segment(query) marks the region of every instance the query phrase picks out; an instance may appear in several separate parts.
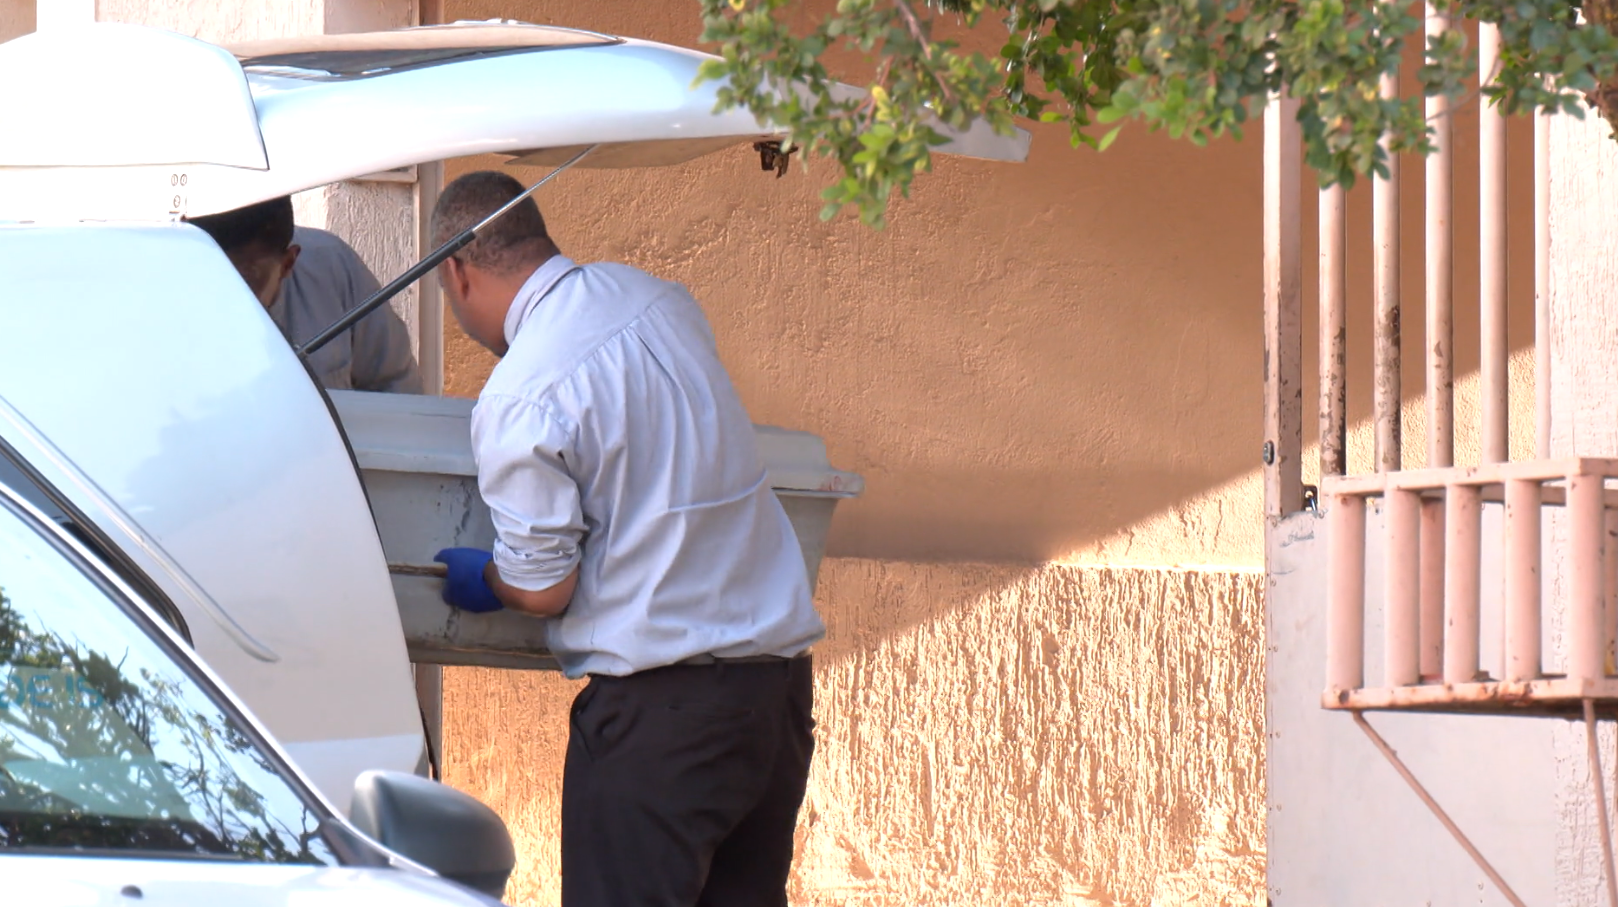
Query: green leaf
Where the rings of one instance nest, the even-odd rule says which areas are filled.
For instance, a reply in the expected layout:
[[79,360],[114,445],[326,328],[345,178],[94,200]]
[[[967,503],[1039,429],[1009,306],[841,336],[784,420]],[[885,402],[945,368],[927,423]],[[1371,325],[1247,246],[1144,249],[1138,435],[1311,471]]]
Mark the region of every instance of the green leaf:
[[1103,152],[1109,148],[1121,133],[1123,126],[1119,124],[1102,136],[1095,146],[1096,151]]
[[1114,123],[1129,116],[1129,111],[1120,108],[1116,106],[1110,106],[1100,110],[1096,113],[1094,118],[1097,123],[1104,124]]

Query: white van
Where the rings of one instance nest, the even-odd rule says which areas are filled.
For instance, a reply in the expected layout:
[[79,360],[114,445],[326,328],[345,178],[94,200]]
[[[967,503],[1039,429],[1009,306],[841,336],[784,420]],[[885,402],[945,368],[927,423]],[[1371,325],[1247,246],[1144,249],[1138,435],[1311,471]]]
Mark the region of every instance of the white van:
[[[355,457],[326,395],[209,237],[181,220],[392,169],[467,155],[497,153],[526,164],[559,164],[590,148],[580,167],[642,167],[681,162],[716,150],[776,138],[743,110],[714,114],[717,85],[693,85],[703,54],[658,44],[559,28],[506,24],[468,24],[284,41],[225,49],[164,31],[110,24],[29,35],[0,46],[0,84],[26,87],[0,93],[0,448],[36,487],[56,488],[55,506],[126,584],[138,589],[252,710],[328,800],[343,811],[366,770],[417,771],[424,763],[423,732],[393,585]],[[1018,161],[1027,153],[1028,135],[1001,137],[979,127],[939,151]]]
[[[355,787],[351,823],[309,786],[265,732],[196,658],[174,627],[185,624],[166,597],[135,578],[91,524],[10,450],[0,450],[0,886],[7,904],[106,904],[152,897],[165,904],[292,904],[321,901],[441,905],[488,905],[502,894],[516,857],[500,817],[468,796],[413,775],[363,774]],[[429,865],[459,885],[433,877]]]

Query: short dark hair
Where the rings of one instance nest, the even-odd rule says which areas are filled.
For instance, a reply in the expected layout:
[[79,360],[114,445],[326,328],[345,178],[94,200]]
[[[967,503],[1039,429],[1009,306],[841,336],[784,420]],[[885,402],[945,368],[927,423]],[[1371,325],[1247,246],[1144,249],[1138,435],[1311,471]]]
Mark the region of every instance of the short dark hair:
[[265,254],[278,254],[287,250],[292,243],[294,232],[293,208],[290,195],[277,198],[221,213],[191,218],[187,221],[208,233],[228,256],[250,251]]
[[[555,248],[539,210],[532,198],[527,198],[492,224],[479,238],[455,255],[468,265],[501,274],[514,273],[554,253]],[[496,171],[478,171],[461,176],[442,190],[431,217],[433,244],[436,248],[477,223],[523,193],[525,187],[513,177]]]

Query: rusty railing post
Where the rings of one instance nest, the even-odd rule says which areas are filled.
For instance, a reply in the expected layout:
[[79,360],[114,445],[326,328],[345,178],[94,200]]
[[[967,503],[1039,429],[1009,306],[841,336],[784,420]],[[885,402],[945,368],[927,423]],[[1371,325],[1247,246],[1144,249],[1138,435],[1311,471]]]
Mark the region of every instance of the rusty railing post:
[[1320,476],[1344,475],[1347,471],[1346,425],[1346,209],[1345,194],[1341,186],[1332,186],[1319,192],[1319,246],[1318,269],[1319,297],[1319,416]]
[[[1373,189],[1373,237],[1375,305],[1373,418],[1374,426],[1374,469],[1380,472],[1399,471],[1402,467],[1402,400],[1400,276],[1399,159],[1391,151],[1386,157],[1387,177],[1375,177]],[[1384,97],[1397,97],[1398,77],[1395,73],[1382,75],[1381,92]]]
[[1303,507],[1302,469],[1302,370],[1301,141],[1296,101],[1280,97],[1273,99],[1265,112],[1264,177],[1264,314],[1265,423],[1264,478],[1266,515],[1273,518],[1296,512]]
[[[1434,152],[1425,161],[1426,336],[1425,340],[1427,431],[1427,467],[1432,468],[1454,466],[1453,424],[1453,176],[1452,129],[1449,98],[1440,94],[1426,98],[1426,116],[1433,129]],[[1449,31],[1450,21],[1429,2],[1426,6],[1426,35],[1430,41]]]

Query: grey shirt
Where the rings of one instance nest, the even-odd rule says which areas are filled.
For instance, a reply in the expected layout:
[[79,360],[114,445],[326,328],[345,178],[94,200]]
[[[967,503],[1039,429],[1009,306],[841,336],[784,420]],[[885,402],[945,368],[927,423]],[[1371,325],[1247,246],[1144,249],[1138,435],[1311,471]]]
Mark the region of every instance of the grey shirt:
[[[380,288],[378,281],[347,243],[327,231],[305,227],[296,227],[293,242],[302,248],[293,270],[281,286],[280,294],[268,313],[289,342],[297,345],[307,341]],[[391,307],[385,305],[363,318],[354,327],[311,355],[310,365],[326,388],[420,394],[423,386],[406,326]]]

